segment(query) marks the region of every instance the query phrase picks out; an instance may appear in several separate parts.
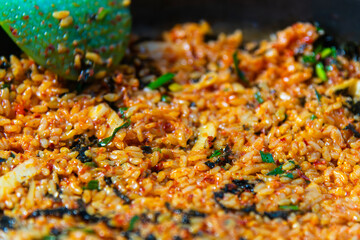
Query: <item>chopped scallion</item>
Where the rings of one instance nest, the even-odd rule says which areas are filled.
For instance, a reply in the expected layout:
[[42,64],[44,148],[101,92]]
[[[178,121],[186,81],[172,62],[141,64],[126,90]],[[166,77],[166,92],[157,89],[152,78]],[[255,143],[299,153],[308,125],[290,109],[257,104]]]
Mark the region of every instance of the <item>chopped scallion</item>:
[[99,13],[97,15],[96,19],[99,20],[103,20],[105,18],[108,13],[110,13],[110,10],[108,9],[101,9],[103,10]]
[[271,153],[267,153],[262,151],[260,151],[260,155],[263,162],[268,163],[275,163],[275,162]]
[[322,62],[318,62],[315,67],[315,70],[318,77],[324,82],[328,80],[324,66]]
[[124,118],[125,118],[125,111],[129,110],[128,109],[128,107],[121,107],[120,109],[119,107],[119,112],[121,117]]
[[298,211],[299,209],[300,208],[296,205],[285,205],[283,206],[279,206],[279,209],[285,210],[289,210]]
[[268,173],[267,174],[267,175],[271,176],[280,175],[278,174],[282,174],[285,172],[282,170],[282,166],[280,166],[276,168]]
[[244,73],[239,69],[239,64],[238,53],[236,50],[233,54],[233,58],[234,66],[236,73],[239,79],[245,84],[249,84],[249,82]]
[[96,163],[92,162],[85,162],[84,165],[91,167],[96,167]]
[[166,95],[162,95],[161,97],[161,101],[166,103],[170,103],[171,101],[170,97]]
[[311,55],[305,55],[302,57],[302,61],[305,63],[312,63],[312,64],[316,62],[316,59],[315,54],[312,53]]
[[153,152],[155,152],[156,151],[161,153],[161,148],[155,147],[157,148],[153,148]]
[[123,128],[125,128],[129,127],[131,123],[129,119],[127,119],[122,125],[114,129],[114,130],[111,136],[106,138],[99,142],[99,146],[103,147],[110,143],[115,136],[117,132]]
[[322,98],[321,94],[315,89],[315,93],[318,101],[321,102],[321,98]]
[[154,90],[160,87],[170,81],[174,78],[175,74],[171,73],[167,73],[163,75],[158,78],[154,81],[149,84],[148,85],[149,88],[153,90]]
[[221,155],[222,154],[222,150],[216,150],[207,158],[213,158]]
[[41,239],[44,240],[55,240],[58,238],[56,236],[52,235],[49,235],[45,236]]
[[314,114],[312,114],[310,119],[313,120],[314,120],[318,117]]
[[87,185],[88,186],[84,187],[84,189],[91,190],[99,190],[99,181],[97,180],[90,180]]
[[1,89],[5,89],[6,88],[11,89],[11,84],[9,83],[3,83],[1,87]]
[[140,219],[139,216],[135,215],[136,216],[132,217],[129,223],[128,231],[133,231],[135,226],[136,222]]
[[325,48],[321,51],[320,55],[322,59],[323,59],[331,55],[332,53],[332,49],[330,48]]
[[292,173],[287,173],[282,176],[284,177],[288,177],[286,178],[294,179],[294,177]]
[[264,101],[262,97],[260,92],[258,92],[260,91],[256,92],[254,96],[255,96],[255,98],[260,104],[264,103]]

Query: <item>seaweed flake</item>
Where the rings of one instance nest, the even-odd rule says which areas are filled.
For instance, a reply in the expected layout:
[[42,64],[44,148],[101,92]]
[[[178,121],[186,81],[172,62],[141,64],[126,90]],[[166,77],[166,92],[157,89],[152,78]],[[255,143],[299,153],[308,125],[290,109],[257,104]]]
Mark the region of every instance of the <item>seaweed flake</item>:
[[205,164],[207,166],[211,169],[212,169],[217,165],[215,163],[210,161],[206,161]]
[[40,209],[36,210],[30,214],[27,218],[36,218],[42,216],[47,216],[60,217],[60,218],[64,216],[64,215],[75,216],[79,217],[85,221],[92,222],[94,223],[103,221],[108,222],[109,219],[107,218],[108,217],[89,214],[86,210],[85,205],[83,201],[79,200],[78,203],[79,207],[74,209],[70,209],[66,207],[62,207],[51,209]]
[[0,222],[0,230],[5,231],[5,232],[9,230],[9,229],[13,229],[15,228],[16,220],[13,218],[9,217],[5,215],[3,215],[2,217],[1,215]]
[[191,210],[187,212],[184,212],[182,218],[182,223],[185,224],[190,224],[190,219],[193,217],[199,217],[203,218],[206,217],[206,214],[199,212],[195,210]]
[[156,240],[156,237],[152,234],[150,234],[146,236],[145,240]]
[[279,211],[265,212],[264,211],[264,216],[266,216],[271,219],[280,218],[285,219],[283,220],[287,220],[288,216],[294,211],[290,211],[280,210]]
[[118,189],[114,187],[113,190],[116,195],[117,196],[123,200],[125,204],[129,204],[131,203],[131,199],[127,196],[119,191]]
[[141,146],[141,148],[144,154],[151,154],[153,152],[151,147],[149,146]]
[[349,130],[353,133],[356,138],[360,138],[360,134],[356,129],[354,125],[350,124],[349,124],[343,129],[345,130]]

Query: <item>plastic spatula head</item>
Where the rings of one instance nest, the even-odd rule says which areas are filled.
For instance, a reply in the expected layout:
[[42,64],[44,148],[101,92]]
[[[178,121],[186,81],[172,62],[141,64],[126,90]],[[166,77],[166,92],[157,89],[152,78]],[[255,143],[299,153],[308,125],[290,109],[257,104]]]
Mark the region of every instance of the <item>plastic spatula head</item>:
[[[0,24],[21,49],[39,64],[51,70],[66,79],[77,80],[81,78],[86,78],[91,76],[102,75],[104,71],[110,69],[120,61],[124,54],[129,38],[131,27],[131,17],[129,9],[130,0],[7,0],[0,3]],[[88,72],[84,76],[84,69]]]

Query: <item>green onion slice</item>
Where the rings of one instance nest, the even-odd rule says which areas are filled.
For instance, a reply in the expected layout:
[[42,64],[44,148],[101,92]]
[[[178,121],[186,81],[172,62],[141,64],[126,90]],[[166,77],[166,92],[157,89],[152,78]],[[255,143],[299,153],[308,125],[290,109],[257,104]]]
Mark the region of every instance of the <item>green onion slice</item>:
[[160,87],[170,81],[174,78],[175,74],[171,73],[167,73],[163,75],[158,78],[154,81],[149,84],[148,87],[153,90],[154,90]]
[[262,159],[263,162],[268,163],[275,163],[275,162],[271,153],[267,153],[267,152],[260,151],[260,155]]
[[117,132],[123,128],[127,128],[128,127],[131,125],[131,122],[128,118],[122,125],[114,129],[114,130],[111,136],[106,138],[99,142],[99,146],[103,147],[110,143],[115,136]]
[[245,84],[249,84],[249,82],[244,73],[239,69],[239,64],[238,53],[236,50],[233,54],[233,58],[234,66],[236,73],[240,80]]

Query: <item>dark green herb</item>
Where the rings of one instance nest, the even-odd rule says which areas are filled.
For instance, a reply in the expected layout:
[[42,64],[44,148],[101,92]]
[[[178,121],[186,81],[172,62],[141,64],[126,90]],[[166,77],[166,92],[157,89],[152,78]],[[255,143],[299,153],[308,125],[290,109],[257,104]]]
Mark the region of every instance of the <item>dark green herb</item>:
[[119,108],[119,111],[121,118],[125,118],[125,112],[130,108],[126,107],[123,107]]
[[282,170],[282,166],[280,166],[271,171],[267,174],[267,175],[271,176],[270,175],[274,176],[277,175],[282,174],[285,172]]
[[282,176],[287,177],[291,179],[294,179],[294,177],[292,173],[287,173]]
[[265,101],[263,99],[260,92],[259,91],[254,94],[256,95],[254,95],[256,100],[261,104]]
[[218,150],[220,149],[216,150],[207,158],[211,158],[219,156],[222,154],[222,150]]
[[10,157],[15,158],[16,156],[12,151],[10,154]]
[[85,162],[84,165],[91,167],[96,167],[97,166],[96,163],[92,162]]
[[318,101],[321,102],[322,95],[315,89],[315,93]]
[[163,75],[158,78],[154,81],[149,84],[148,87],[153,90],[154,90],[160,87],[168,82],[174,78],[175,74],[171,73],[167,73]]
[[81,232],[92,234],[96,232],[92,229],[88,228],[74,227],[72,227],[68,229],[69,233],[71,231],[83,231]]
[[128,229],[128,231],[133,231],[135,226],[136,222],[140,219],[139,216],[135,215],[135,216],[131,218]]
[[1,87],[1,89],[3,89],[7,88],[11,89],[11,84],[9,83],[3,83]]
[[299,209],[300,208],[296,205],[286,205],[284,206],[279,206],[279,209],[286,210],[291,210],[298,211]]
[[334,58],[336,58],[337,54],[336,52],[336,48],[334,47],[327,47],[329,48],[325,48],[321,51],[320,55],[322,59],[323,59],[330,56]]
[[171,98],[170,97],[166,95],[162,95],[161,97],[161,101],[166,103],[170,103],[171,102]]
[[305,55],[302,57],[302,61],[305,63],[309,63],[314,64],[316,62],[316,58],[314,53],[313,53],[309,55]]
[[161,153],[161,149],[157,147],[155,148],[153,148],[153,152],[155,152],[156,151]]
[[313,120],[317,119],[317,116],[314,114],[312,114],[310,119]]
[[87,185],[88,186],[84,187],[84,189],[91,190],[99,190],[99,181],[97,180],[90,180]]
[[103,20],[106,16],[109,12],[110,14],[110,10],[106,9],[101,9],[103,10],[99,13],[97,15],[96,19],[99,20]]
[[322,62],[318,62],[315,67],[315,70],[318,77],[324,82],[328,80],[324,66]]
[[267,153],[262,151],[260,151],[260,154],[263,162],[268,163],[275,163],[275,162],[271,153]]
[[236,50],[233,54],[233,58],[234,66],[236,73],[239,79],[245,84],[249,84],[249,82],[244,73],[239,69],[239,64],[238,53]]
[[284,117],[283,123],[284,122],[288,119],[288,116],[285,112]]
[[111,136],[106,138],[99,142],[99,146],[103,147],[110,143],[115,136],[117,132],[123,128],[126,128],[130,126],[131,124],[131,122],[128,118],[122,125],[114,129],[113,134]]
[[52,235],[49,235],[45,236],[41,239],[44,240],[55,240],[58,238],[56,236]]

